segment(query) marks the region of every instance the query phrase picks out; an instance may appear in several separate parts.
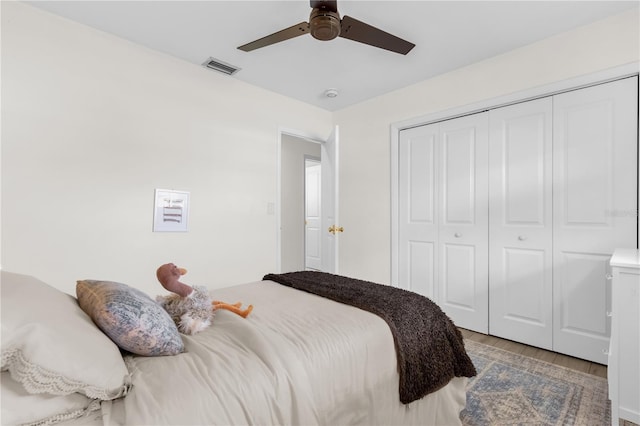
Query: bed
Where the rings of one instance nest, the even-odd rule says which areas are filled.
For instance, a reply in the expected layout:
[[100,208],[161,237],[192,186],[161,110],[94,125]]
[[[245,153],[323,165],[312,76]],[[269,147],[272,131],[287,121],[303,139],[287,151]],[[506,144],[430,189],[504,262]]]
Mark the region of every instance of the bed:
[[[454,364],[464,364],[435,389],[412,401],[401,402],[401,371],[397,349],[398,342],[387,319],[366,310],[275,281],[277,277],[213,291],[219,300],[254,304],[254,310],[246,319],[227,311],[217,312],[212,326],[193,336],[179,335],[180,347],[162,346],[163,333],[170,329],[171,339],[176,339],[170,326],[166,324],[133,341],[154,348],[161,346],[178,354],[153,356],[136,355],[124,350],[107,333],[96,326],[99,322],[80,308],[78,299],[57,290],[36,278],[2,271],[1,284],[2,322],[2,424],[189,425],[285,424],[296,425],[405,425],[460,425],[459,414],[466,404],[465,387],[474,370],[465,352]],[[137,328],[153,328],[157,319],[153,313],[139,311],[134,315]],[[142,304],[153,309],[153,300],[130,286],[120,284],[126,290],[147,301],[133,303],[135,310]],[[451,354],[445,351],[445,357],[423,360],[427,372],[440,362],[451,364]],[[459,334],[445,337],[437,346],[462,343]]]

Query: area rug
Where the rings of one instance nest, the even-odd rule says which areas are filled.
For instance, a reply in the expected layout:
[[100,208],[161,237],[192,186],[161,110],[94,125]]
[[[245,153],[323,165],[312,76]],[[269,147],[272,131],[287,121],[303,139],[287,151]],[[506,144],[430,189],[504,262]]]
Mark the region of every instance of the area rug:
[[460,414],[463,425],[475,426],[498,425],[605,425],[610,424],[610,403],[608,399],[607,381],[603,378],[580,372],[476,342],[465,340],[466,349],[476,367],[478,374],[469,380],[466,409]]

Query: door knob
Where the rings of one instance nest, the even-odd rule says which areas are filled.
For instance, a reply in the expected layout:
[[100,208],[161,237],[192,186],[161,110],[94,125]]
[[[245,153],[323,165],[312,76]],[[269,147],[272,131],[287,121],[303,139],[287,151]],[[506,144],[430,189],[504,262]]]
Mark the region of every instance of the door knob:
[[523,235],[519,236],[518,235],[518,240],[523,241],[524,241],[528,238],[525,236],[521,236]]
[[454,235],[455,238],[461,238],[462,236],[462,234],[461,233],[457,233],[457,231]]
[[334,236],[337,232],[341,232],[340,233],[344,231],[343,227],[337,227],[336,225],[332,225],[328,228],[328,232],[334,234]]

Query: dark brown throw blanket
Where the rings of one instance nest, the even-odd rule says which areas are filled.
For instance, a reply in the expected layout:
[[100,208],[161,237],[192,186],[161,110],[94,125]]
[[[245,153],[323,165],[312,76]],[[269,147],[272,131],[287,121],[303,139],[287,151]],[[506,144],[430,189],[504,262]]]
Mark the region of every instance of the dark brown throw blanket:
[[362,309],[378,315],[386,321],[390,328],[394,339],[400,379],[399,389],[401,402],[407,404],[443,387],[454,377],[472,377],[476,375],[475,367],[465,351],[462,335],[445,313],[430,299],[413,292],[394,287],[321,272],[303,271],[281,274],[268,274],[262,279],[272,281]]

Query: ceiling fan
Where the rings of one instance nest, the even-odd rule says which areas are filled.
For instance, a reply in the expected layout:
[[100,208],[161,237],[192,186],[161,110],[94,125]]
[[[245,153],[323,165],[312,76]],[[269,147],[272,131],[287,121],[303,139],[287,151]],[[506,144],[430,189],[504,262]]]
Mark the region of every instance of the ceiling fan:
[[308,22],[302,22],[267,36],[238,47],[239,49],[247,52],[293,38],[308,33],[318,40],[326,41],[341,37],[405,55],[416,45],[414,44],[346,15],[341,19],[337,9],[337,1],[315,1],[311,0],[310,5],[312,9]]

